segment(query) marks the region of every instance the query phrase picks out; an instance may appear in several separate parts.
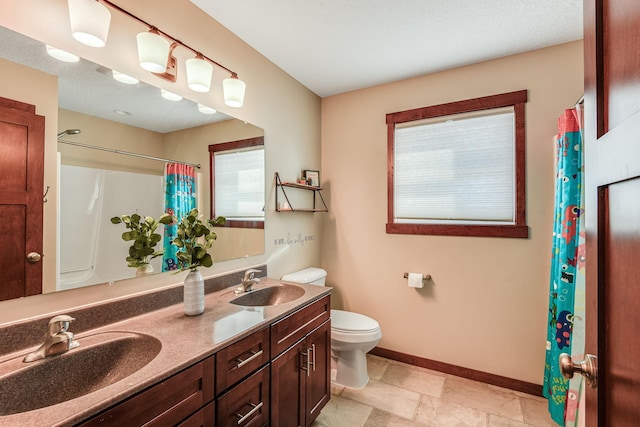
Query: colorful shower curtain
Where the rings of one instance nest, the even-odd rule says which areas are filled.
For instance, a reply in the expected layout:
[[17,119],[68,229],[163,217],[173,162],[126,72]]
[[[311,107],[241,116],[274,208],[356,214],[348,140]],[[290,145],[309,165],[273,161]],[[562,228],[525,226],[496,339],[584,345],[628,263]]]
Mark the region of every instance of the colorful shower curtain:
[[[165,193],[165,212],[174,215],[180,221],[188,212],[197,207],[196,194],[196,174],[194,168],[188,165],[177,163],[167,163],[165,171],[166,192]],[[169,271],[178,269],[178,261],[176,255],[178,248],[170,243],[176,237],[177,227],[176,224],[164,226],[164,251],[162,267],[163,271]]]
[[584,351],[585,315],[585,278],[584,181],[582,123],[582,109],[578,107],[566,110],[558,120],[559,131],[556,142],[557,155],[554,226],[552,238],[552,250],[545,372],[543,391],[548,400],[549,411],[553,420],[560,425],[575,426],[577,422],[578,403],[582,384],[582,376],[577,375],[571,380],[565,379],[561,374],[558,361],[561,353],[568,353],[576,360],[582,360]]

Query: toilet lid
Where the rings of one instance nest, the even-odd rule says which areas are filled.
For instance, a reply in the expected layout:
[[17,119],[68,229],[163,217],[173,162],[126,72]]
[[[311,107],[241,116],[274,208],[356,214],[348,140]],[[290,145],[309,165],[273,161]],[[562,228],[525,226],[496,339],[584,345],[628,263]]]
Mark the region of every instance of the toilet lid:
[[331,329],[345,333],[361,333],[372,332],[378,330],[379,326],[378,322],[362,314],[334,309],[335,310],[331,310]]

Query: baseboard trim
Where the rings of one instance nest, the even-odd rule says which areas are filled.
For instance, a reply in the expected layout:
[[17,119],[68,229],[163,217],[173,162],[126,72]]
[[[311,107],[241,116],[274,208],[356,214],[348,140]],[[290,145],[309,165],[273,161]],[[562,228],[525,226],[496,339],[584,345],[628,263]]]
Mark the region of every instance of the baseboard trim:
[[458,366],[403,353],[378,347],[376,347],[369,353],[374,355],[401,362],[416,366],[433,370],[501,387],[533,395],[538,396],[542,396],[542,386],[535,384],[468,368]]

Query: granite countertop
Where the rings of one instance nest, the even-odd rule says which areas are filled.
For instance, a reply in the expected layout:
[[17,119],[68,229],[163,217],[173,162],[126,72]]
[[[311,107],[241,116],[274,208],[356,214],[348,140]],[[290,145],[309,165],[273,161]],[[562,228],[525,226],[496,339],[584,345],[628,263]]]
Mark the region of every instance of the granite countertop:
[[[111,385],[81,397],[58,404],[31,411],[0,417],[0,426],[35,425],[67,426],[75,424],[152,385],[202,360],[230,344],[293,312],[299,308],[330,293],[332,288],[303,284],[296,284],[305,290],[304,295],[290,302],[265,307],[244,307],[228,303],[235,297],[232,287],[205,295],[205,310],[202,315],[191,317],[184,315],[182,303],[177,304],[78,334],[75,337],[82,347],[83,338],[99,333],[117,331],[144,334],[154,337],[162,344],[161,350],[151,362],[131,375]],[[253,289],[258,289],[278,284],[284,281],[263,278]],[[30,350],[4,357],[0,362],[26,354]],[[12,391],[3,389],[2,394]],[[46,360],[32,363],[46,363]]]

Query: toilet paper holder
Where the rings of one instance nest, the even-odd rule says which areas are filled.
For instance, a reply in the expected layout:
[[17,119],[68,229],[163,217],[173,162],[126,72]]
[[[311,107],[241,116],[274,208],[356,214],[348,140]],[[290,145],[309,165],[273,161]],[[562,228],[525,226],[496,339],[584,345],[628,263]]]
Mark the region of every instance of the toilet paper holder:
[[[430,274],[423,274],[422,277],[423,280],[431,280],[432,278]],[[406,271],[403,276],[405,279],[408,278],[408,274]]]

